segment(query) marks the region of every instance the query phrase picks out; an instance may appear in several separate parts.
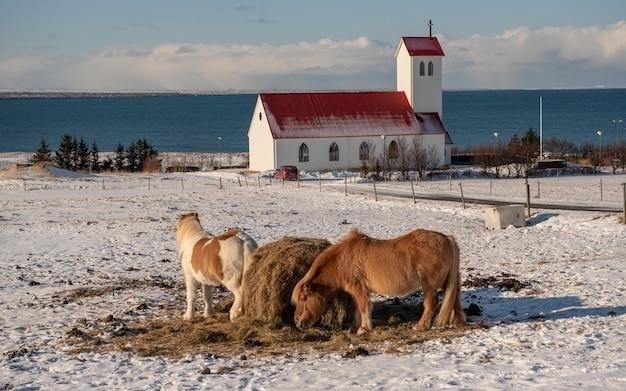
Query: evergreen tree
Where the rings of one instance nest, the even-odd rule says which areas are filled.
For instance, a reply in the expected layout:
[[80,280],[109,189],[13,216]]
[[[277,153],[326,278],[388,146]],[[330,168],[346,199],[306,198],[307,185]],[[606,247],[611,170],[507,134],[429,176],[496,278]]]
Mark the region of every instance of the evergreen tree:
[[92,143],[89,153],[90,158],[89,159],[89,167],[91,171],[95,172],[99,172],[101,168],[101,165],[99,159],[99,154],[97,146],[95,140]]
[[514,133],[509,141],[507,145],[507,148],[512,149],[518,149],[521,145],[522,144],[520,139],[518,135],[515,133]]
[[89,166],[90,155],[88,146],[82,137],[81,137],[77,144],[76,155],[76,164],[75,166],[77,170],[86,170]]
[[114,167],[114,163],[111,157],[106,157],[102,162],[102,164],[98,167],[103,171],[112,171]]
[[76,153],[76,147],[77,143],[74,137],[68,134],[64,134],[61,140],[58,148],[55,154],[55,161],[58,167],[69,170],[74,170],[74,158]]
[[533,128],[529,128],[524,135],[521,140],[523,145],[539,145],[539,138]]
[[158,156],[158,153],[146,139],[138,139],[135,144],[135,149],[137,157],[137,170],[143,171],[145,164],[148,159],[153,157]]
[[128,169],[130,172],[134,172],[138,170],[138,164],[139,166],[138,157],[136,144],[137,143],[133,142],[127,147],[126,152],[126,158],[128,166]]
[[51,149],[50,151],[49,146],[47,143],[44,139],[42,139],[38,148],[32,158],[33,163],[39,163],[48,162],[52,160],[51,153]]
[[114,166],[117,171],[121,171],[124,169],[125,165],[125,150],[122,144],[120,142],[117,146],[115,151]]

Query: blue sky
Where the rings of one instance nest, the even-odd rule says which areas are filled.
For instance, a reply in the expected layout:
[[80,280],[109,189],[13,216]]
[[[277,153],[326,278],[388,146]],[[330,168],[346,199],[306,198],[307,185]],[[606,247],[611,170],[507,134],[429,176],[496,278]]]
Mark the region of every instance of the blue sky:
[[583,1],[545,0],[529,6],[528,2],[475,0],[471,1],[295,1],[277,0],[255,1],[75,0],[0,0],[0,90],[143,91],[183,91],[296,89],[393,89],[395,85],[394,48],[402,35],[428,35],[427,20],[433,19],[435,33],[442,42],[446,55],[444,62],[444,88],[557,88],[626,87],[626,0]]

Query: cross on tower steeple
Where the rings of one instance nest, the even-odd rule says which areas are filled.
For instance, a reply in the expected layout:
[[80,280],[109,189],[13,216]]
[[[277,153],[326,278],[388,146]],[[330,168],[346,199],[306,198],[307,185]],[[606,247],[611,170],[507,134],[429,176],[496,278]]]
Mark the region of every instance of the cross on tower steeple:
[[429,20],[428,27],[429,25],[429,37],[432,38],[432,27],[433,25],[432,20]]

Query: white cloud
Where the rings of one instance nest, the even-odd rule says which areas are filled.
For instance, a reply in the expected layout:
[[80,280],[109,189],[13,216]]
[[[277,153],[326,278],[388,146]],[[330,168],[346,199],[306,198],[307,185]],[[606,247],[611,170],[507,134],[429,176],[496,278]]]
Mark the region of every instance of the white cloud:
[[617,87],[626,87],[626,22],[622,21],[614,24],[600,27],[547,27],[535,30],[525,27],[508,30],[495,37],[472,36],[460,39],[442,39],[446,52],[444,84],[451,88],[535,88],[559,88],[591,87],[600,84]]
[[[203,91],[232,89],[255,91],[265,89],[393,89],[395,85],[395,63],[393,57],[396,42],[382,43],[364,37],[351,40],[335,40],[327,38],[314,42],[299,42],[280,45],[167,43],[148,48],[122,48],[76,58],[17,57],[0,60],[0,90],[133,91],[154,90]],[[444,65],[444,88],[490,88],[591,87],[597,85],[626,87],[626,22],[622,21],[611,25],[583,27],[548,27],[537,29],[522,27],[508,30],[494,37],[473,36],[457,39],[440,36],[446,55]]]

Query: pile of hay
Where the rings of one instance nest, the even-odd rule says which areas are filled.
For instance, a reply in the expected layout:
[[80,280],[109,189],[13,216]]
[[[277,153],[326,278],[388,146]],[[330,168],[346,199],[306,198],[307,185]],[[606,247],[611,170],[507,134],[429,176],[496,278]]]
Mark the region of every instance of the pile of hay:
[[[284,237],[282,239],[269,243],[255,250],[253,261],[244,277],[245,283],[243,294],[245,316],[249,318],[259,320],[277,327],[288,325],[293,326],[293,320],[294,308],[290,302],[293,289],[299,280],[306,274],[317,255],[331,245],[327,240],[306,238]],[[340,330],[350,327],[353,319],[354,309],[351,297],[345,293],[341,293],[328,303],[328,309],[317,326],[331,330]]]

